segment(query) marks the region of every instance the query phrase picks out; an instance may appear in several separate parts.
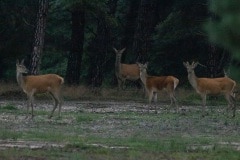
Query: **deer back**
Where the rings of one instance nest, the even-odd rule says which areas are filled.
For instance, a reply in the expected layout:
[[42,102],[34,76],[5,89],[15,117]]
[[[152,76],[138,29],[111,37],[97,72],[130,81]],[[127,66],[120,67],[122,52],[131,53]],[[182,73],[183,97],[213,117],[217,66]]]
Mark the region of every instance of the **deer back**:
[[147,79],[146,83],[147,87],[147,88],[151,89],[154,88],[158,90],[163,90],[161,89],[167,88],[173,90],[175,89],[179,81],[175,77],[171,76],[158,76],[160,77],[154,76],[148,76]]
[[121,73],[122,77],[124,77],[130,79],[139,79],[140,73],[140,72],[139,68],[137,64],[121,64]]
[[64,79],[61,77],[55,74],[47,74],[45,75],[40,75],[26,76],[24,77],[25,85],[25,90],[28,92],[32,90],[35,90],[35,92],[46,92],[52,90],[57,90],[61,87],[59,86],[64,83]]
[[236,82],[231,79],[227,77],[223,77],[219,78],[197,78],[197,84],[198,88],[197,88],[200,92],[204,92],[210,94],[215,94],[231,92],[233,91],[235,86],[236,86]]

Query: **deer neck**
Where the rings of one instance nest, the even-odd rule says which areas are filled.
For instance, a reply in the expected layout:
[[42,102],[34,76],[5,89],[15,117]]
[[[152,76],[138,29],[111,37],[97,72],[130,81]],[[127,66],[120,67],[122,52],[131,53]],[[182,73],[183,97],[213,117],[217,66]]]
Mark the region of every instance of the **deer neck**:
[[121,56],[119,55],[116,56],[115,67],[115,71],[116,75],[119,75],[121,72]]
[[25,78],[22,73],[17,72],[17,76],[15,77],[17,77],[17,81],[21,88],[24,88],[25,84]]
[[190,83],[195,90],[199,90],[197,88],[197,78],[194,71],[192,73],[188,74],[188,79]]
[[146,87],[146,83],[147,77],[148,76],[146,72],[141,72],[140,74],[140,78],[145,87]]

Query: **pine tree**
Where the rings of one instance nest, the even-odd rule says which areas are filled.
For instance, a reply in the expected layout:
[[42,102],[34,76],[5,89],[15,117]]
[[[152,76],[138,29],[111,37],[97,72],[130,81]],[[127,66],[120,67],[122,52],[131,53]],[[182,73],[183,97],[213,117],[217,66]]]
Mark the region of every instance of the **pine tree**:
[[43,49],[44,44],[44,40],[46,27],[46,22],[48,10],[48,6],[49,4],[48,0],[39,0],[39,8],[37,17],[37,21],[35,33],[34,39],[35,39],[33,46],[33,50],[31,56],[30,69],[30,73],[35,75],[39,73],[39,69],[41,62],[41,57]]
[[207,25],[207,28],[209,35],[211,41],[224,47],[232,52],[234,57],[236,57],[240,60],[240,29],[239,31],[240,25],[240,1],[234,0],[211,0],[210,3],[209,8],[211,13],[211,17]]

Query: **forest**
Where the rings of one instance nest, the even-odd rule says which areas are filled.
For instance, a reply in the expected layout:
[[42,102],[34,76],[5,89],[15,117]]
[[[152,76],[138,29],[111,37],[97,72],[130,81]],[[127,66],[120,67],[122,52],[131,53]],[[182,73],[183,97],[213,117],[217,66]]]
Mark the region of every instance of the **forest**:
[[234,58],[227,47],[218,43],[214,43],[209,37],[208,28],[214,27],[214,24],[210,27],[206,24],[210,21],[218,21],[220,13],[211,11],[208,0],[95,0],[41,0],[37,1],[27,0],[1,0],[0,5],[0,73],[0,80],[10,82],[16,80],[16,68],[15,64],[17,59],[24,60],[32,74],[56,73],[64,77],[67,85],[77,85],[82,84],[95,87],[106,86],[116,86],[116,80],[114,71],[115,55],[113,48],[121,49],[126,48],[121,59],[122,63],[132,64],[138,62],[142,63],[149,62],[148,73],[151,75],[172,75],[180,78],[180,84],[187,84],[187,75],[186,70],[182,63],[186,61],[196,61],[203,65],[197,68],[196,72],[198,76],[213,77],[219,77],[224,76],[225,72],[231,76],[235,74],[236,69],[230,70],[232,65],[236,68],[239,64],[238,58]]
[[[0,0],[0,159],[13,160],[90,160],[94,159],[121,160],[157,160],[239,160],[240,154],[240,112],[239,108],[240,52],[240,0]],[[142,83],[128,81],[121,91],[119,82],[123,82],[126,77],[132,80],[140,79]],[[130,73],[130,67],[133,74],[124,75],[122,71]],[[52,96],[53,104],[49,101]]]

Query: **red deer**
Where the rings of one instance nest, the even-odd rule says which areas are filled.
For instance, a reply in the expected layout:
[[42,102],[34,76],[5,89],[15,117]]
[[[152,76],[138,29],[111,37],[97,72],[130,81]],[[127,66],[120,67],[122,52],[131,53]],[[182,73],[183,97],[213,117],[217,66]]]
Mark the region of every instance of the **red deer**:
[[233,95],[233,91],[236,85],[236,82],[233,80],[227,77],[227,76],[219,78],[198,78],[195,74],[194,69],[197,67],[198,63],[199,62],[192,62],[192,64],[189,64],[189,62],[183,62],[183,64],[186,68],[188,73],[188,78],[189,82],[199,95],[201,96],[202,100],[202,116],[204,116],[205,112],[206,100],[206,96],[209,95],[221,95],[219,94],[225,95],[225,98],[228,102],[228,108],[232,107],[233,113],[233,117],[235,116],[236,106],[236,101]]
[[137,64],[125,64],[121,63],[121,60],[122,54],[125,50],[127,48],[120,49],[122,50],[118,50],[115,48],[113,48],[116,54],[115,69],[115,73],[118,83],[118,88],[122,90],[126,80],[129,80],[134,81],[139,80],[139,68]]
[[20,86],[27,95],[28,98],[27,113],[29,112],[29,106],[31,106],[32,110],[32,119],[33,117],[33,111],[34,95],[40,93],[49,93],[52,97],[54,99],[55,103],[54,107],[49,117],[50,118],[52,117],[54,112],[58,105],[59,105],[59,117],[61,114],[61,106],[62,104],[60,96],[61,92],[61,87],[64,82],[64,79],[58,75],[54,74],[36,75],[32,75],[24,76],[23,74],[28,72],[28,70],[24,65],[24,61],[22,60],[21,64],[17,59],[16,66],[16,75],[17,81]]
[[[174,101],[174,103],[176,107],[177,113],[178,111],[178,106],[177,101],[175,97],[175,90],[178,84],[179,84],[179,80],[176,77],[172,76],[149,76],[147,73],[147,71],[148,63],[143,64],[139,63],[137,63],[139,67],[140,71],[140,78],[144,85],[148,96],[149,105],[148,112],[152,101],[153,99],[155,103],[157,100],[157,92],[162,90],[165,89],[168,93],[170,97],[171,103],[170,105],[172,105]],[[157,114],[156,108],[156,104],[155,107],[155,111]]]

